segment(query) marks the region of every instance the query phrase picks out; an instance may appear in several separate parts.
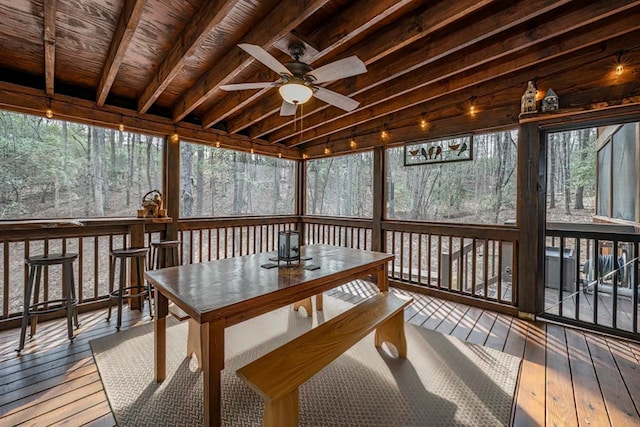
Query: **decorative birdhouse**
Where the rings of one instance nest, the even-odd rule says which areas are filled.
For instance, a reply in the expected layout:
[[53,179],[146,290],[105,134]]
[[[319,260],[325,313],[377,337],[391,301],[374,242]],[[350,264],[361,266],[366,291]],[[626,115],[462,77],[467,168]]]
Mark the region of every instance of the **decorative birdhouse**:
[[521,114],[533,113],[537,113],[536,98],[537,90],[533,81],[529,81],[527,88],[523,95],[521,99]]
[[543,97],[541,109],[544,113],[545,112],[556,110],[559,108],[559,100],[557,95],[550,87],[546,93],[544,99]]

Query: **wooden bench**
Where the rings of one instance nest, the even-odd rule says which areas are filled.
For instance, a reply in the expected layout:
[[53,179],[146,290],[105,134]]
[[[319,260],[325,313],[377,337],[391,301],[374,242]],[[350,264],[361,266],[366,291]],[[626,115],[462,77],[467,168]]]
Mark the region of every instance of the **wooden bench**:
[[404,308],[412,301],[401,299],[386,292],[375,295],[336,317],[331,319],[299,337],[289,342],[238,370],[236,374],[258,393],[265,402],[263,426],[298,426],[298,391],[300,386],[375,329],[375,346],[380,347],[384,341],[394,345],[400,357],[405,358],[407,351],[404,330]]

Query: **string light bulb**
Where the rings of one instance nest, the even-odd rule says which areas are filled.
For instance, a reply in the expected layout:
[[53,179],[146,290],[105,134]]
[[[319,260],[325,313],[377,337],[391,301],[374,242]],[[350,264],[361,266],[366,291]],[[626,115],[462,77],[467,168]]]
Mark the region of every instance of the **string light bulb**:
[[469,101],[469,115],[474,116],[475,116],[476,112],[476,97],[474,96],[472,96]]
[[305,153],[302,154],[302,159],[304,160],[308,159],[309,156]]
[[251,154],[254,154],[255,152],[253,145],[254,144],[251,144],[250,151]]
[[45,112],[45,116],[49,119],[53,118],[53,111],[51,107],[51,100],[52,99],[48,98],[48,104],[47,108]]
[[325,155],[327,155],[331,154],[331,151],[329,147],[327,146],[325,146],[324,149],[324,151],[323,151]]
[[422,113],[420,117],[419,124],[421,130],[426,130],[428,126],[428,122],[426,118],[426,113]]
[[119,128],[119,131],[122,132],[124,131],[124,124],[121,122],[123,121],[121,121],[118,128]]
[[387,130],[386,124],[384,124],[383,127],[382,132],[381,130],[380,136],[383,141],[387,141],[389,138],[389,133]]
[[352,138],[349,143],[351,149],[356,149],[357,147],[357,142]]
[[624,71],[624,67],[622,61],[622,52],[618,52],[615,70],[615,71],[617,75],[621,75]]
[[171,136],[170,138],[172,143],[178,143],[179,141],[179,133],[178,135],[177,130],[174,130],[174,132]]
[[220,139],[216,140],[215,146],[216,148],[220,148],[220,140],[218,140]]

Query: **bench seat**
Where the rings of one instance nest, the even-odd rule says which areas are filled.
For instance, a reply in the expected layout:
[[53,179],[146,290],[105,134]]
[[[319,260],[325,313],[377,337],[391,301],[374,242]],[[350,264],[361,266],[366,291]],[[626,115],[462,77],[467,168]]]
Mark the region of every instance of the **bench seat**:
[[256,360],[238,370],[236,374],[261,396],[265,403],[263,426],[298,426],[298,390],[300,386],[375,329],[375,346],[380,347],[384,341],[393,344],[400,357],[406,357],[406,339],[404,333],[404,308],[413,300],[403,300],[385,291],[370,298]]

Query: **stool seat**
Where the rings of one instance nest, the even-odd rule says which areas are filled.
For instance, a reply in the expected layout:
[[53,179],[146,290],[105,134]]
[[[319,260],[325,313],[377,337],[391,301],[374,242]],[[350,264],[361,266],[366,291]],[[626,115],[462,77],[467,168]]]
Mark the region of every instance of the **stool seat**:
[[120,258],[123,258],[139,256],[144,256],[148,253],[149,249],[145,247],[141,248],[137,248],[117,249],[113,249],[111,252],[112,256]]
[[53,265],[62,264],[68,262],[72,262],[76,260],[79,254],[76,253],[54,253],[56,254],[38,255],[29,257],[25,259],[25,263],[29,265],[33,266],[40,265],[38,266]]
[[157,248],[168,248],[177,247],[180,245],[181,241],[177,240],[161,240],[163,241],[151,242],[151,246]]
[[[30,323],[31,331],[31,336],[35,336],[38,315],[55,312],[61,310],[67,310],[67,320],[68,338],[72,341],[74,337],[72,324],[74,319],[76,328],[79,327],[77,312],[77,301],[75,291],[73,267],[73,263],[78,257],[78,253],[53,253],[42,255],[35,255],[25,259],[25,264],[29,269],[28,279],[25,286],[23,312],[20,340],[17,350],[19,353],[24,347],[27,327]],[[63,298],[39,301],[40,287],[43,266],[47,268],[59,264],[62,268],[62,278]]]

